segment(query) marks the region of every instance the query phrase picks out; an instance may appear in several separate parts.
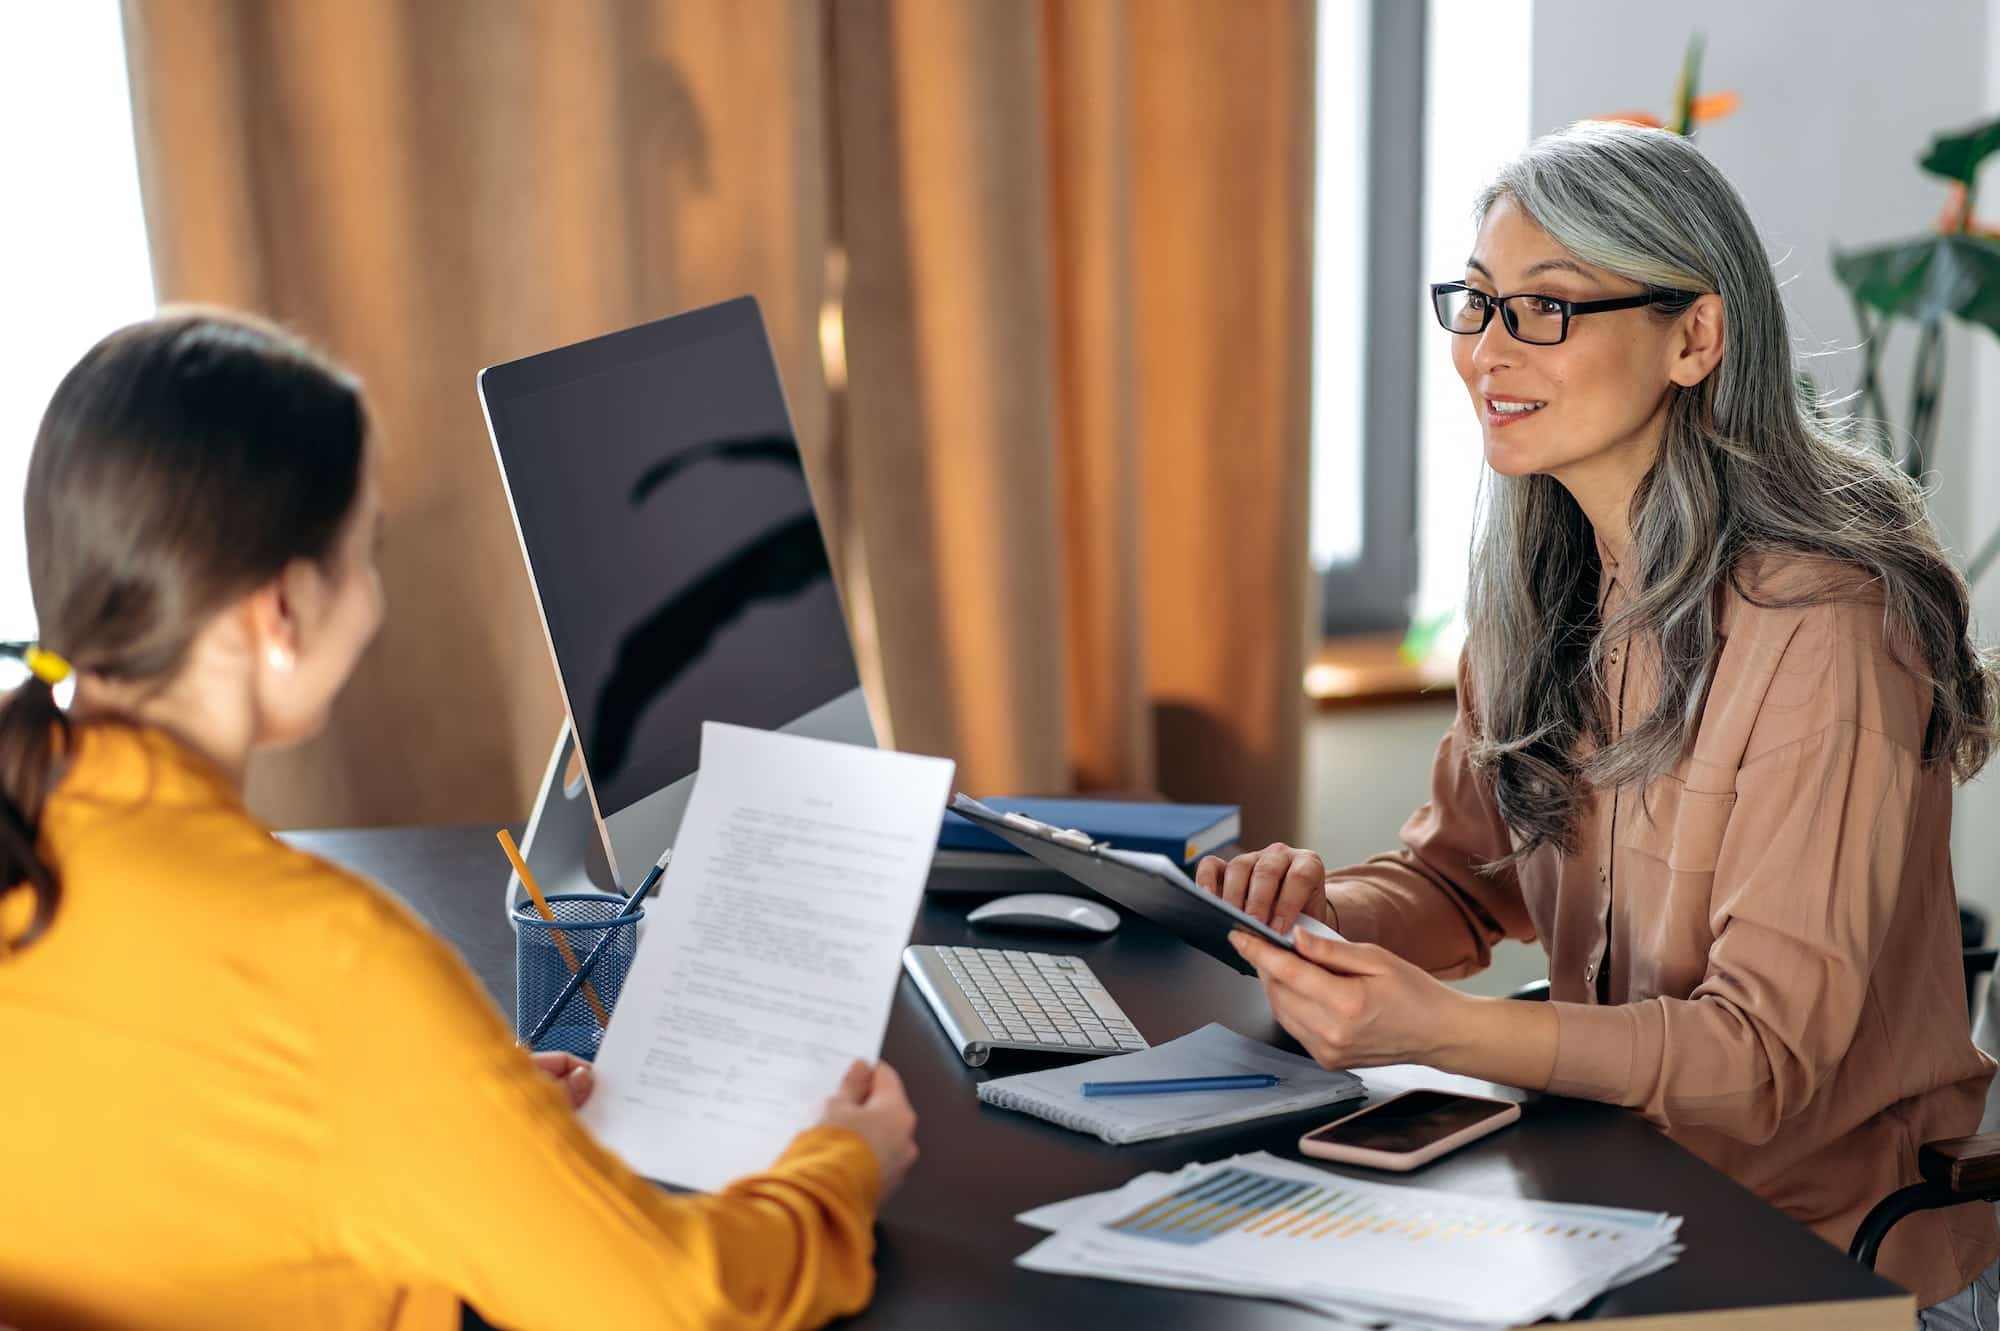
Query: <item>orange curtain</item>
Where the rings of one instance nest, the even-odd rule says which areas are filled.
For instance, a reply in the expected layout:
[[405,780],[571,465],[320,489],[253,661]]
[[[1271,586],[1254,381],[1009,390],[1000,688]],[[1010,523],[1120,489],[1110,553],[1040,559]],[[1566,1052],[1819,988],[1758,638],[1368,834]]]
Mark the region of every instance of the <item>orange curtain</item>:
[[825,247],[821,8],[815,3],[485,3],[481,0],[127,0],[125,14],[145,200],[160,298],[220,303],[267,313],[310,336],[363,373],[376,413],[388,512],[388,622],[320,741],[254,765],[249,796],[260,813],[282,826],[495,820],[525,812],[561,724],[561,701],[473,389],[478,367],[748,291],[761,299],[810,463],[823,466],[827,415],[816,328]]
[[1304,721],[1303,676],[1307,625],[1314,6],[1307,0],[1218,5],[1199,0],[1140,0],[1132,5],[1134,250],[1138,281],[1146,636],[1162,786],[1179,799],[1240,800],[1249,843],[1297,838]]
[[849,257],[846,423],[853,542],[864,549],[877,614],[882,680],[899,745],[958,754],[967,787],[982,790],[1135,789],[1244,804],[1247,839],[1290,837],[1297,827],[1305,622],[1313,7],[1306,1],[993,4],[850,0],[833,8],[840,231]]
[[770,325],[878,713],[898,747],[953,754],[970,790],[1120,789],[1243,801],[1252,838],[1288,835],[1296,825],[1303,651],[1312,11],[1310,0],[982,3],[977,0],[522,0],[512,5],[451,0],[125,0],[143,181],[160,296],[253,308],[294,325],[364,373],[376,408],[390,514],[390,621],[322,740],[253,769],[252,804],[283,826],[494,819],[524,812],[561,719],[560,701],[472,390],[476,367],[744,291],[758,295]]

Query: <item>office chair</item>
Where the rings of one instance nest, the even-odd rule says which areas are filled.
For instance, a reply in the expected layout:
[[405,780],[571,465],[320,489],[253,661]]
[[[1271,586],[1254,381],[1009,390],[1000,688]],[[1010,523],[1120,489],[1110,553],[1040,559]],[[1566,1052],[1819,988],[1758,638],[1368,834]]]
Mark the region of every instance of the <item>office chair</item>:
[[[1863,1217],[1850,1246],[1850,1257],[1872,1271],[1881,1242],[1894,1225],[1910,1214],[1977,1201],[2000,1202],[2000,1132],[1932,1141],[1920,1147],[1918,1165],[1922,1179],[1883,1198]],[[1967,1011],[1973,1012],[1973,998],[1979,976],[1993,972],[2000,949],[1985,947],[1985,920],[1978,912],[1960,907],[1962,953]],[[1547,1001],[1549,994],[1548,980],[1539,980],[1518,989],[1509,997],[1527,1001]]]
[[[1918,1166],[1923,1180],[1900,1189],[1878,1202],[1863,1219],[1850,1246],[1850,1256],[1872,1270],[1880,1243],[1894,1225],[1912,1213],[1975,1201],[2000,1202],[2000,1133],[1987,1133],[1929,1142],[1920,1147]],[[1969,1012],[1977,977],[1993,971],[1999,950],[1973,945],[1962,950]]]

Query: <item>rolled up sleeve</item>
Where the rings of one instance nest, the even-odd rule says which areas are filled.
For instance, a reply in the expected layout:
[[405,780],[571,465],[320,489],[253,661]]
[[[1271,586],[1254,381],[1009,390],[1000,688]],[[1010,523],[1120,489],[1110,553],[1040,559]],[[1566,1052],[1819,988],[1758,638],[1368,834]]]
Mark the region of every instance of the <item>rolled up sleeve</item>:
[[1378,944],[1433,973],[1448,978],[1474,973],[1489,964],[1493,945],[1508,937],[1531,942],[1536,935],[1514,870],[1489,871],[1483,867],[1508,856],[1513,846],[1486,779],[1471,766],[1469,745],[1474,723],[1468,710],[1471,693],[1467,667],[1461,662],[1459,673],[1460,710],[1454,724],[1439,745],[1432,768],[1430,798],[1406,823],[1401,832],[1402,849],[1328,874],[1327,896],[1335,928],[1351,939]]

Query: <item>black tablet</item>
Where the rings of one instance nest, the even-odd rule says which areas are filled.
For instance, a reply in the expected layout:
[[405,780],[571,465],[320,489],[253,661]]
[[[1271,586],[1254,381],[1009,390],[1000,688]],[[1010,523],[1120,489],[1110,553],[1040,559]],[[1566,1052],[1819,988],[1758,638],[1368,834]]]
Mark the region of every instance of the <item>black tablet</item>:
[[1163,855],[1124,851],[1075,831],[1048,826],[1018,814],[1001,814],[961,793],[951,803],[952,810],[1121,907],[1166,928],[1200,950],[1240,972],[1254,975],[1255,969],[1227,942],[1231,930],[1242,929],[1289,951],[1297,951],[1292,941],[1219,897],[1201,889],[1175,864]]

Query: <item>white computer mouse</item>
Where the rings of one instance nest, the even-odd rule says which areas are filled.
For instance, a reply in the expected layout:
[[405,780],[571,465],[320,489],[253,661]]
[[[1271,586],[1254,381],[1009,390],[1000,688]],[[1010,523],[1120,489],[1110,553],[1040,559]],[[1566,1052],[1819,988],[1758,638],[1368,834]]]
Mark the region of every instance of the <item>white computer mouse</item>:
[[1110,907],[1077,897],[1050,893],[1027,893],[1001,897],[986,903],[969,912],[967,918],[970,923],[988,927],[1061,932],[1107,934],[1119,928],[1120,916]]

